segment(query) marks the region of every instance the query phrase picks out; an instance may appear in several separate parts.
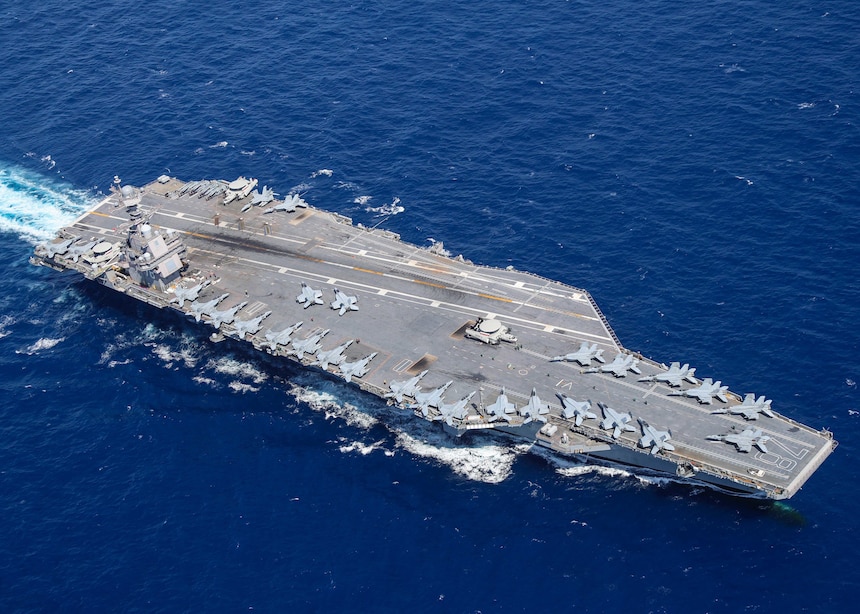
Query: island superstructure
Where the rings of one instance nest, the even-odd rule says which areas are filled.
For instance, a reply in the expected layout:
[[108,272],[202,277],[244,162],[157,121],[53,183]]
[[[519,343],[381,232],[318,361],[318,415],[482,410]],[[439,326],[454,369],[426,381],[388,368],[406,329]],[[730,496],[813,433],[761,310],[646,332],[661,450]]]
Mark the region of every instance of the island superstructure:
[[295,361],[339,377],[419,418],[437,422],[454,435],[492,431],[532,443],[562,456],[627,465],[708,484],[732,493],[783,499],[793,496],[837,445],[830,431],[810,428],[778,413],[765,396],[733,393],[719,381],[699,378],[688,364],[660,364],[624,348],[588,292],[526,272],[476,265],[462,257],[451,258],[438,246],[428,249],[405,243],[394,232],[355,225],[346,217],[309,206],[298,193],[276,201],[274,191],[252,179],[192,181],[163,176],[142,188],[117,185],[110,195],[35,251],[32,263],[74,272],[158,308],[172,310],[213,328],[213,339],[233,338],[279,359]]

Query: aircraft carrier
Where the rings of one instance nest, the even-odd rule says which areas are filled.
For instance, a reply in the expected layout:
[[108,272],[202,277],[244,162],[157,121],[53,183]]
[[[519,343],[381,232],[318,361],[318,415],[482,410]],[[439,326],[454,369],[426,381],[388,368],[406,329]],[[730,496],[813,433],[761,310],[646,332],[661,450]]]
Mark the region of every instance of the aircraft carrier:
[[476,265],[462,257],[451,258],[439,247],[428,249],[405,243],[393,232],[355,225],[346,217],[309,206],[298,193],[276,200],[274,191],[246,178],[184,182],[164,175],[140,189],[116,181],[110,195],[46,243],[36,247],[31,262],[58,270],[71,270],[142,302],[183,315],[213,328],[213,341],[231,337],[282,360],[291,360],[344,379],[419,419],[435,421],[454,435],[492,431],[532,443],[565,457],[637,467],[701,483],[735,494],[782,499],[791,498],[837,446],[830,431],[810,428],[778,413],[764,395],[732,393],[722,382],[699,378],[688,364],[663,365],[624,348],[588,292],[526,272]]

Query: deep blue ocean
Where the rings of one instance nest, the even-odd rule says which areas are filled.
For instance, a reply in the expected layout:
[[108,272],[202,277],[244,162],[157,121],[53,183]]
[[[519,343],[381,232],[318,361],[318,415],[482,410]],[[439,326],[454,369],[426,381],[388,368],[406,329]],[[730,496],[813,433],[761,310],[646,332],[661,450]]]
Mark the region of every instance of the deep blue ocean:
[[[0,612],[520,612],[853,612],[860,587],[860,475],[858,471],[860,350],[860,3],[850,0],[817,2],[612,0],[257,2],[5,0],[0,15]],[[310,203],[396,232],[419,246],[435,240],[479,263],[527,270],[590,290],[625,346],[663,362],[684,361],[740,393],[766,394],[787,417],[834,432],[840,446],[796,496],[785,504],[729,497],[698,487],[590,466],[562,464],[492,438],[459,443],[347,386],[226,344],[210,344],[207,330],[84,282],[28,263],[33,248],[107,192],[114,175],[139,186],[164,172],[186,180],[253,176],[284,194],[299,185]]]

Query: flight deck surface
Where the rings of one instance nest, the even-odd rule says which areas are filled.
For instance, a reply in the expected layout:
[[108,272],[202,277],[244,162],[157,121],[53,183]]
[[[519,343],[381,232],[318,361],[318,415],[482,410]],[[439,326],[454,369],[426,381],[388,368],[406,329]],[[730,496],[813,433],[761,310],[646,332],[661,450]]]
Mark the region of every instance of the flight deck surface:
[[[730,411],[742,404],[743,396],[727,391],[704,404],[692,396],[677,396],[704,383],[692,376],[677,387],[650,378],[667,374],[667,367],[624,349],[587,291],[525,272],[481,266],[402,242],[394,233],[355,226],[347,218],[311,207],[300,207],[292,212],[248,205],[250,196],[224,204],[224,196],[209,199],[181,192],[184,182],[164,177],[139,191],[139,209],[151,227],[176,231],[187,250],[181,279],[164,290],[133,283],[122,274],[121,256],[86,260],[37,251],[33,261],[55,268],[76,270],[110,287],[157,306],[191,313],[191,301],[177,301],[175,287],[199,287],[198,305],[225,295],[216,309],[235,310],[236,322],[222,324],[216,334],[240,338],[271,354],[299,359],[288,344],[272,344],[265,336],[303,321],[291,339],[304,339],[329,330],[320,341],[322,352],[342,345],[346,364],[366,358],[367,372],[351,381],[378,397],[392,396],[392,384],[419,377],[422,393],[450,383],[442,402],[452,404],[469,396],[457,415],[441,420],[454,433],[494,429],[535,442],[562,455],[585,456],[673,473],[728,489],[780,499],[792,496],[836,446],[830,432],[814,430],[769,410],[752,420]],[[123,246],[132,224],[117,192],[60,233],[62,239]],[[508,327],[517,340],[493,345],[466,337],[468,330],[484,321],[497,321]],[[590,401],[593,417],[565,419],[561,394],[577,401]],[[439,406],[416,407],[414,394],[395,402],[418,418],[441,419]],[[584,343],[601,351],[604,362],[552,360],[576,351]],[[487,411],[503,390],[518,409],[499,421]],[[355,299],[356,311],[331,309],[336,289]],[[303,283],[321,294],[322,304],[305,305],[297,301]],[[624,429],[605,424],[605,406],[630,417]],[[665,447],[648,448],[644,423],[664,434]],[[257,318],[262,323],[258,331],[244,333],[235,324]],[[535,395],[548,414],[521,412]],[[627,360],[630,367],[603,372],[618,356]],[[300,359],[308,365],[318,358],[313,351]],[[731,435],[744,435],[740,444],[732,443]],[[337,363],[326,369],[338,376]],[[201,321],[214,323],[208,312]]]

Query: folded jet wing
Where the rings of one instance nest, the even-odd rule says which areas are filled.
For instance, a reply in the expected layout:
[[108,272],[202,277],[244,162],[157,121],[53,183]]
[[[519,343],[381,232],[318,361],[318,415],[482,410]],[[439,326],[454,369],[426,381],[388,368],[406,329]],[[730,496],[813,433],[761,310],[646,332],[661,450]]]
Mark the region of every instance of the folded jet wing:
[[239,339],[244,339],[246,334],[250,334],[252,335],[259,331],[262,325],[261,322],[273,312],[267,311],[255,318],[246,320],[235,320],[233,323],[234,330],[238,333]]
[[292,340],[292,347],[293,349],[291,353],[296,356],[299,360],[303,359],[305,354],[315,354],[320,348],[320,342],[330,331],[327,329],[302,340]]
[[93,240],[83,243],[77,243],[70,246],[64,255],[66,258],[70,258],[74,262],[78,262],[80,257],[88,253],[98,244],[98,240]]
[[720,381],[715,382],[710,378],[705,378],[700,386],[693,388],[677,392],[669,393],[670,396],[683,396],[697,398],[700,404],[711,404],[713,398],[717,398],[724,403],[728,402],[725,393],[728,389],[728,386],[722,386]]
[[699,383],[694,376],[695,372],[695,368],[690,368],[688,363],[681,366],[679,362],[672,362],[668,371],[640,378],[638,381],[642,382],[651,381],[663,382],[673,387],[678,387],[685,381],[694,384]]
[[739,452],[748,453],[752,451],[752,446],[756,446],[760,451],[766,454],[768,453],[765,443],[770,440],[769,436],[763,435],[762,429],[754,429],[750,427],[739,433],[730,433],[719,435],[712,435],[707,437],[708,440],[717,441],[722,441],[736,446]]
[[579,349],[575,352],[566,355],[553,357],[550,361],[559,361],[576,362],[583,366],[590,366],[592,360],[596,360],[601,363],[605,362],[602,355],[604,350],[598,348],[597,344],[590,344],[586,342],[582,342]]
[[420,381],[429,371],[425,370],[417,375],[407,380],[401,381],[392,381],[389,385],[390,392],[384,394],[385,398],[394,398],[399,403],[403,403],[403,397],[414,397],[422,388],[418,385]]
[[427,392],[417,392],[414,396],[416,402],[410,406],[414,409],[421,409],[422,415],[426,418],[429,412],[429,408],[439,408],[443,401],[444,392],[454,383],[450,380],[440,387]]
[[651,448],[650,454],[656,455],[661,451],[674,451],[674,446],[668,442],[671,438],[671,430],[664,431],[656,429],[640,418],[639,423],[642,429],[643,434],[639,441],[639,446],[643,448]]
[[449,426],[453,426],[453,419],[461,420],[465,418],[467,411],[467,405],[475,393],[474,391],[454,403],[448,404],[442,404],[439,408],[439,416],[433,418],[436,420],[444,420]]
[[66,239],[59,242],[49,242],[41,244],[40,248],[43,250],[48,258],[52,258],[56,255],[62,255],[66,253],[70,247],[77,239],[75,238],[69,238],[71,239]]
[[187,288],[182,286],[176,286],[174,290],[174,295],[169,302],[177,302],[179,308],[183,308],[185,301],[195,301],[198,297],[201,290],[208,285],[208,280],[204,280],[196,285]]
[[612,430],[612,436],[615,440],[621,435],[622,431],[627,432],[635,432],[635,428],[629,424],[632,420],[632,414],[628,413],[624,414],[617,411],[604,404],[600,404],[604,417],[599,426],[605,430]]
[[756,398],[755,393],[748,393],[741,404],[717,410],[710,413],[730,413],[733,415],[741,415],[747,420],[757,420],[759,413],[774,419],[775,416],[771,409],[771,400],[767,399],[763,395]]
[[510,422],[511,416],[508,414],[512,414],[516,411],[516,407],[514,403],[510,402],[503,387],[495,402],[485,407],[490,422],[494,422],[500,420],[504,420]]
[[221,324],[231,324],[235,319],[236,313],[248,304],[244,301],[231,308],[223,310],[213,310],[208,313],[209,318],[209,323],[217,329],[220,329]]
[[216,297],[209,301],[201,303],[199,300],[194,300],[190,305],[190,315],[193,315],[196,321],[200,322],[203,315],[207,314],[217,306],[221,301],[229,296],[229,293],[224,293],[217,297]]
[[322,299],[322,292],[314,289],[309,286],[304,282],[302,282],[301,287],[302,289],[300,294],[296,298],[296,302],[303,304],[305,309],[315,304],[322,305],[324,301]]
[[270,350],[274,351],[278,345],[285,345],[290,341],[291,335],[303,325],[302,320],[280,331],[269,330],[265,335],[266,340]]
[[327,370],[329,365],[338,365],[345,360],[343,353],[348,347],[354,343],[354,340],[350,340],[329,350],[319,350],[316,354],[316,360],[311,364],[319,365],[323,370]]
[[264,186],[261,192],[254,191],[252,201],[249,203],[253,206],[263,206],[273,201],[275,196],[275,192],[267,186]]
[[347,295],[336,288],[334,289],[335,299],[331,304],[331,308],[335,310],[339,310],[339,315],[342,316],[348,311],[358,311],[357,301],[357,297]]
[[346,382],[351,382],[353,377],[361,378],[367,373],[369,369],[368,365],[378,353],[374,352],[369,355],[357,361],[349,362],[342,362],[338,367]]
[[535,389],[533,388],[529,401],[526,405],[522,406],[519,410],[520,415],[525,418],[522,424],[526,424],[534,420],[537,420],[545,423],[548,419],[544,416],[549,413],[549,407],[538,396]]
[[295,212],[297,207],[308,208],[308,204],[299,194],[292,194],[285,197],[285,200],[281,203],[275,205],[264,211],[264,213],[273,213],[279,211],[284,211],[290,213]]
[[562,414],[564,418],[569,420],[573,419],[576,426],[580,426],[584,419],[596,419],[597,415],[589,411],[591,407],[590,401],[576,401],[561,393],[557,393],[558,398],[562,401]]
[[611,363],[584,371],[584,373],[594,373],[598,372],[611,373],[618,378],[626,376],[627,371],[631,371],[637,374],[642,374],[638,367],[639,360],[633,356],[628,354],[617,354]]

